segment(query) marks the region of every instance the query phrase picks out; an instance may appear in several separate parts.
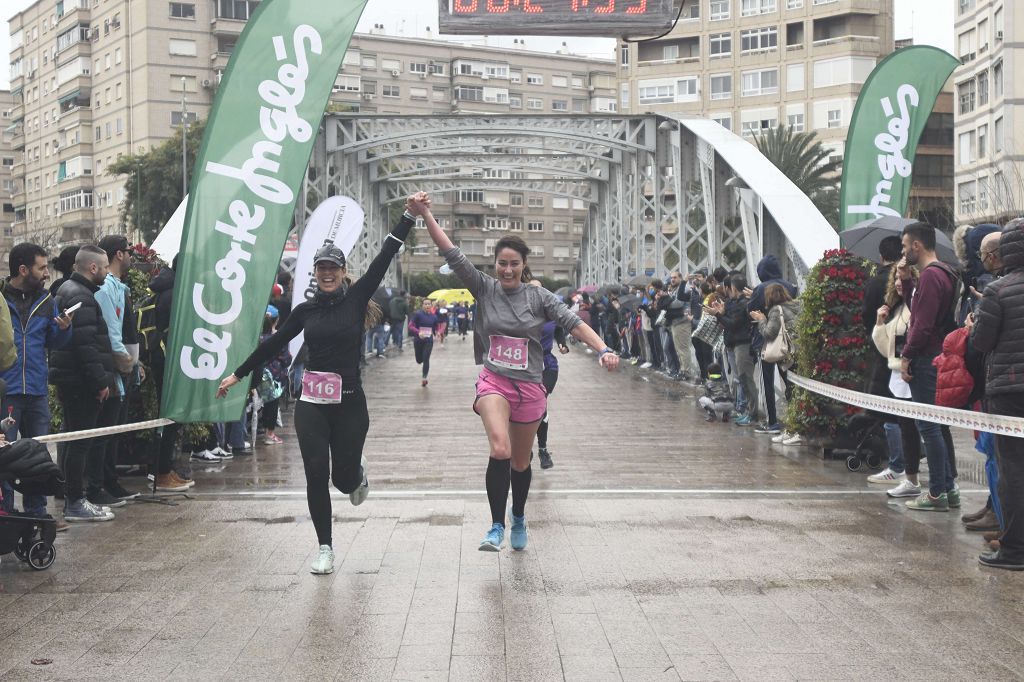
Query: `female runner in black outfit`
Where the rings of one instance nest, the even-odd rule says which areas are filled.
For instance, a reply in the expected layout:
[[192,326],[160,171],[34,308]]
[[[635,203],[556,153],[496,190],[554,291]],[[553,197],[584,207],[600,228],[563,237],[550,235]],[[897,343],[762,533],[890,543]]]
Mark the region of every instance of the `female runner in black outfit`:
[[323,246],[314,257],[317,291],[313,299],[294,308],[282,327],[264,342],[219,386],[218,397],[224,396],[231,387],[277,354],[299,332],[304,331],[308,358],[305,368],[302,395],[296,404],[294,421],[306,477],[308,505],[320,547],[311,569],[314,574],[327,574],[333,572],[333,558],[329,480],[342,492],[348,494],[353,505],[360,505],[368,494],[368,484],[362,452],[369,423],[366,401],[361,386],[360,367],[363,331],[378,321],[382,313],[370,300],[415,221],[408,210],[386,239],[380,252],[360,279],[346,289],[343,283],[347,273],[345,256],[337,246]]

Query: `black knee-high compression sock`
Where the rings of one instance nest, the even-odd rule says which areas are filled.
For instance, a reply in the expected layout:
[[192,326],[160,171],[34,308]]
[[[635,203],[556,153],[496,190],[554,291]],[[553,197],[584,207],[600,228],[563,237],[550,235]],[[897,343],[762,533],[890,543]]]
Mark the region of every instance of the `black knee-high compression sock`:
[[548,425],[548,420],[546,413],[538,428],[537,435],[537,443],[539,449],[546,449],[547,445]]
[[505,512],[510,484],[511,466],[511,459],[501,460],[490,457],[486,474],[486,489],[492,516],[492,523],[499,523],[505,525]]
[[512,513],[516,516],[523,516],[525,512],[525,506],[532,478],[532,467],[528,466],[524,471],[520,472],[513,469],[511,472],[511,486],[513,502],[512,505]]

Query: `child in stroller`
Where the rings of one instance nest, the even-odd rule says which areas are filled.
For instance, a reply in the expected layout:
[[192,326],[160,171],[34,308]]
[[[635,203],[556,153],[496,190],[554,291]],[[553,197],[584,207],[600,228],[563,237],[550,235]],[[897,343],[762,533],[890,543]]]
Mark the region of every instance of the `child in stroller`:
[[[59,469],[52,459],[45,445],[31,439],[22,439],[9,444],[0,434],[0,479],[8,482],[21,494],[54,495],[63,491],[64,482]],[[43,570],[51,566],[55,558],[54,540],[56,535],[56,521],[50,516],[45,517],[0,513],[0,555],[12,552],[21,560],[27,562],[34,570]]]
[[884,430],[885,416],[871,411],[863,411],[851,415],[841,424],[836,435],[836,447],[829,449],[827,455],[832,459],[845,459],[848,470],[852,472],[860,470],[865,463],[873,470],[881,469],[883,463],[886,459],[888,450]]

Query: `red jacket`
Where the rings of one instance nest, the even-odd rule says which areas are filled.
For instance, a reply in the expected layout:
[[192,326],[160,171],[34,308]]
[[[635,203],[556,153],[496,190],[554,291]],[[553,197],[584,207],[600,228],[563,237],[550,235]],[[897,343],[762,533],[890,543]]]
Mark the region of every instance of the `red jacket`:
[[966,365],[966,355],[969,332],[968,328],[959,328],[947,335],[943,341],[941,354],[932,361],[937,370],[935,405],[944,407],[964,408],[974,387],[974,380]]

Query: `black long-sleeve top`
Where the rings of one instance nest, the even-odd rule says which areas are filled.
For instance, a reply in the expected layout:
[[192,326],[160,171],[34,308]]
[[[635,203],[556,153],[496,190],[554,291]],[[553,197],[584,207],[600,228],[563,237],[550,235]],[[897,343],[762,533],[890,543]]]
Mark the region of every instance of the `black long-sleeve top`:
[[240,380],[275,357],[300,331],[305,331],[305,343],[308,353],[306,369],[310,371],[335,373],[344,378],[346,386],[359,385],[364,321],[368,304],[415,221],[403,216],[391,233],[396,239],[386,238],[380,252],[371,263],[365,274],[345,291],[340,290],[329,294],[318,290],[312,301],[304,302],[294,308],[282,327],[274,334],[258,346],[233,374]]

